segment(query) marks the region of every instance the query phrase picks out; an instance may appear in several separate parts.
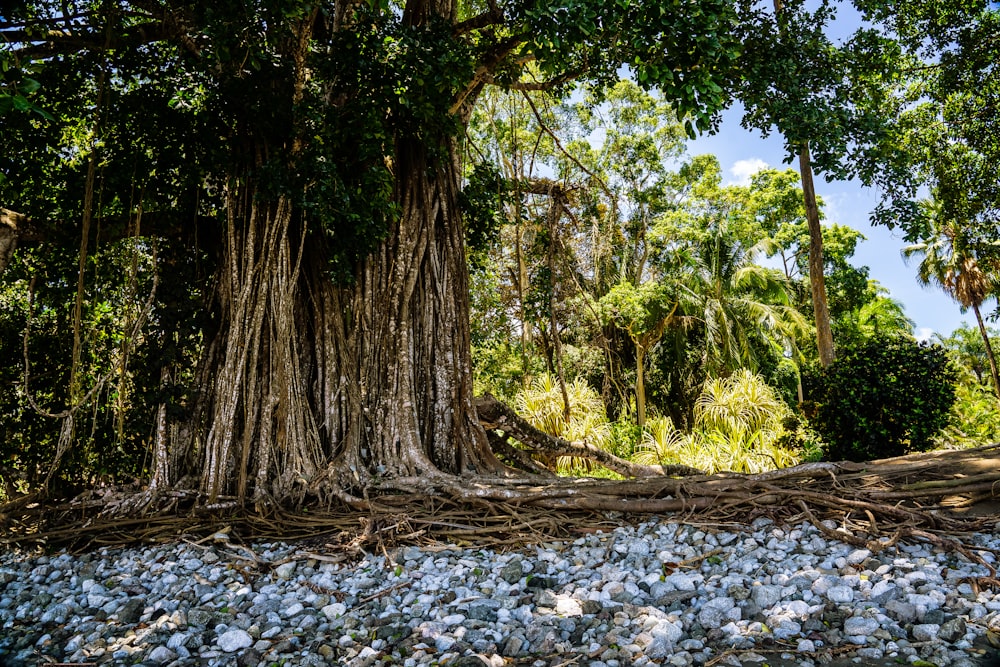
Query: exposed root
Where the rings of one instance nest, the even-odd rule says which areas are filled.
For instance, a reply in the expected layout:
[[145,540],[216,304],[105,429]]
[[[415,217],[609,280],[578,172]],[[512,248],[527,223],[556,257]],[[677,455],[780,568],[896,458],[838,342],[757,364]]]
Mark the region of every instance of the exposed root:
[[[679,523],[735,529],[763,516],[788,525],[808,520],[829,537],[878,552],[904,541],[924,541],[982,563],[980,550],[961,540],[964,533],[994,529],[1000,497],[1000,446],[914,455],[866,463],[809,463],[769,473],[703,475],[686,468],[683,477],[668,476],[671,471],[651,473],[642,466],[629,468],[608,457],[600,461],[641,475],[621,481],[557,477],[532,465],[528,453],[505,442],[507,437],[530,440],[547,454],[580,454],[580,447],[538,435],[494,403],[484,403],[484,413],[497,438],[512,450],[499,449],[505,459],[526,469],[521,475],[460,477],[435,471],[417,477],[380,479],[360,489],[343,489],[327,478],[321,489],[313,488],[313,501],[293,511],[278,505],[247,507],[223,496],[210,501],[199,492],[170,489],[153,493],[133,488],[97,490],[68,501],[43,503],[37,498],[21,498],[0,507],[1,544],[33,544],[76,549],[139,542],[159,542],[213,535],[224,527],[236,539],[321,540],[325,553],[357,554],[372,550],[387,552],[397,544],[442,542],[508,549],[524,543],[564,538],[656,514]],[[983,586],[997,578],[992,568]]]
[[[624,476],[630,478],[703,475],[703,471],[683,465],[651,466],[636,464],[584,442],[571,442],[544,433],[519,416],[515,411],[488,394],[476,398],[476,407],[480,420],[486,429],[503,435],[494,435],[491,443],[512,437],[532,452],[550,457],[568,456],[588,459]],[[501,453],[510,453],[510,444]]]

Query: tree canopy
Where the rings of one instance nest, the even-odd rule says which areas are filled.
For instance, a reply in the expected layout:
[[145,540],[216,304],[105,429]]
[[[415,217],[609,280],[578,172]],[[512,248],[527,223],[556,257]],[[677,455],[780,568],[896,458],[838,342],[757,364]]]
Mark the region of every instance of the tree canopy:
[[[851,259],[858,236],[840,226],[821,227],[822,200],[811,195],[812,171],[884,185],[893,222],[916,234],[921,218],[907,204],[922,184],[932,183],[949,219],[967,226],[993,221],[995,134],[989,120],[994,84],[976,88],[961,70],[993,73],[995,11],[981,6],[952,9],[926,43],[915,37],[934,17],[920,2],[904,21],[877,2],[857,4],[871,23],[838,44],[826,35],[836,4],[779,3],[773,10],[727,0],[571,0],[226,0],[214,4],[179,0],[23,0],[0,15],[0,256],[4,367],[2,475],[5,487],[71,492],[103,478],[135,477],[145,489],[133,510],[175,491],[201,505],[269,506],[321,502],[366,508],[370,491],[447,491],[459,497],[511,497],[511,489],[467,484],[535,470],[486,417],[474,395],[483,352],[511,394],[545,371],[571,417],[570,390],[581,377],[597,390],[611,417],[645,422],[646,407],[681,427],[692,426],[705,386],[739,372],[748,386],[770,381],[786,399],[812,351],[802,344],[812,326],[865,338],[868,324],[906,326]],[[713,128],[723,107],[741,100],[747,127],[780,132],[802,171],[758,173],[750,187],[721,185],[717,159],[683,154],[683,139]],[[604,453],[602,461],[629,474],[666,474]],[[785,272],[755,262],[767,247],[784,259]],[[561,456],[587,451],[587,444],[550,443]],[[828,364],[833,342],[820,338],[817,353]]]

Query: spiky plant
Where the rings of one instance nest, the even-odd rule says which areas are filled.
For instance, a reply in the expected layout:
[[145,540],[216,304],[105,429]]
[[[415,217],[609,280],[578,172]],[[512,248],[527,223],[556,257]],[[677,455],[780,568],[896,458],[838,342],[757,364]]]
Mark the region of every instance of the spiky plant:
[[637,462],[648,464],[684,463],[711,473],[725,471],[752,473],[795,465],[802,460],[801,452],[780,446],[780,437],[783,433],[782,422],[790,411],[773,389],[754,373],[742,370],[727,378],[711,379],[707,381],[695,407],[695,426],[691,433],[685,434],[676,429],[668,418],[651,420],[635,458]]
[[[598,393],[584,381],[578,378],[565,386],[569,400],[569,416],[565,412],[565,403],[557,380],[547,374],[535,378],[527,389],[522,390],[515,399],[515,407],[520,416],[545,433],[573,442],[583,442],[603,449],[607,447],[611,438],[611,428],[606,415],[604,405]],[[564,473],[574,470],[590,470],[591,465],[587,460],[571,457],[559,457],[556,462],[557,470]]]

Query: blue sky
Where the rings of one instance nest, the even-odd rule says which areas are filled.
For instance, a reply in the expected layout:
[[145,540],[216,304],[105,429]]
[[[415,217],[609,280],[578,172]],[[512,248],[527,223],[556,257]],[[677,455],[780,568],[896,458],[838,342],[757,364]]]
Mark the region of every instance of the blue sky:
[[[939,288],[920,286],[916,279],[916,260],[907,265],[902,259],[901,250],[905,245],[899,233],[870,225],[869,215],[879,201],[878,192],[851,181],[826,182],[822,176],[818,176],[815,183],[817,193],[825,202],[826,221],[847,225],[863,233],[867,239],[860,244],[854,258],[854,264],[869,266],[871,276],[889,290],[891,297],[903,303],[907,316],[915,322],[914,334],[923,339],[935,331],[947,336],[964,321],[975,327],[973,313],[962,314],[957,303],[948,298]],[[782,164],[784,154],[781,136],[773,134],[764,140],[757,131],[751,132],[740,127],[741,110],[733,109],[724,114],[720,131],[714,135],[700,137],[687,145],[690,156],[706,153],[716,154],[722,167],[724,184],[741,182],[754,172],[767,166],[780,169],[798,168],[797,164]],[[985,305],[984,311],[991,312],[995,304],[992,300]]]

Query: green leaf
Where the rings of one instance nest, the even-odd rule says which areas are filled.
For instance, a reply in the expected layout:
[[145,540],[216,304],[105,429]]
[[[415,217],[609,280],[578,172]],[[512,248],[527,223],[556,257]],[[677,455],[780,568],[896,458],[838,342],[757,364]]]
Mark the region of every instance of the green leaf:
[[37,80],[25,77],[17,88],[20,93],[24,95],[29,95],[40,89],[41,85]]

